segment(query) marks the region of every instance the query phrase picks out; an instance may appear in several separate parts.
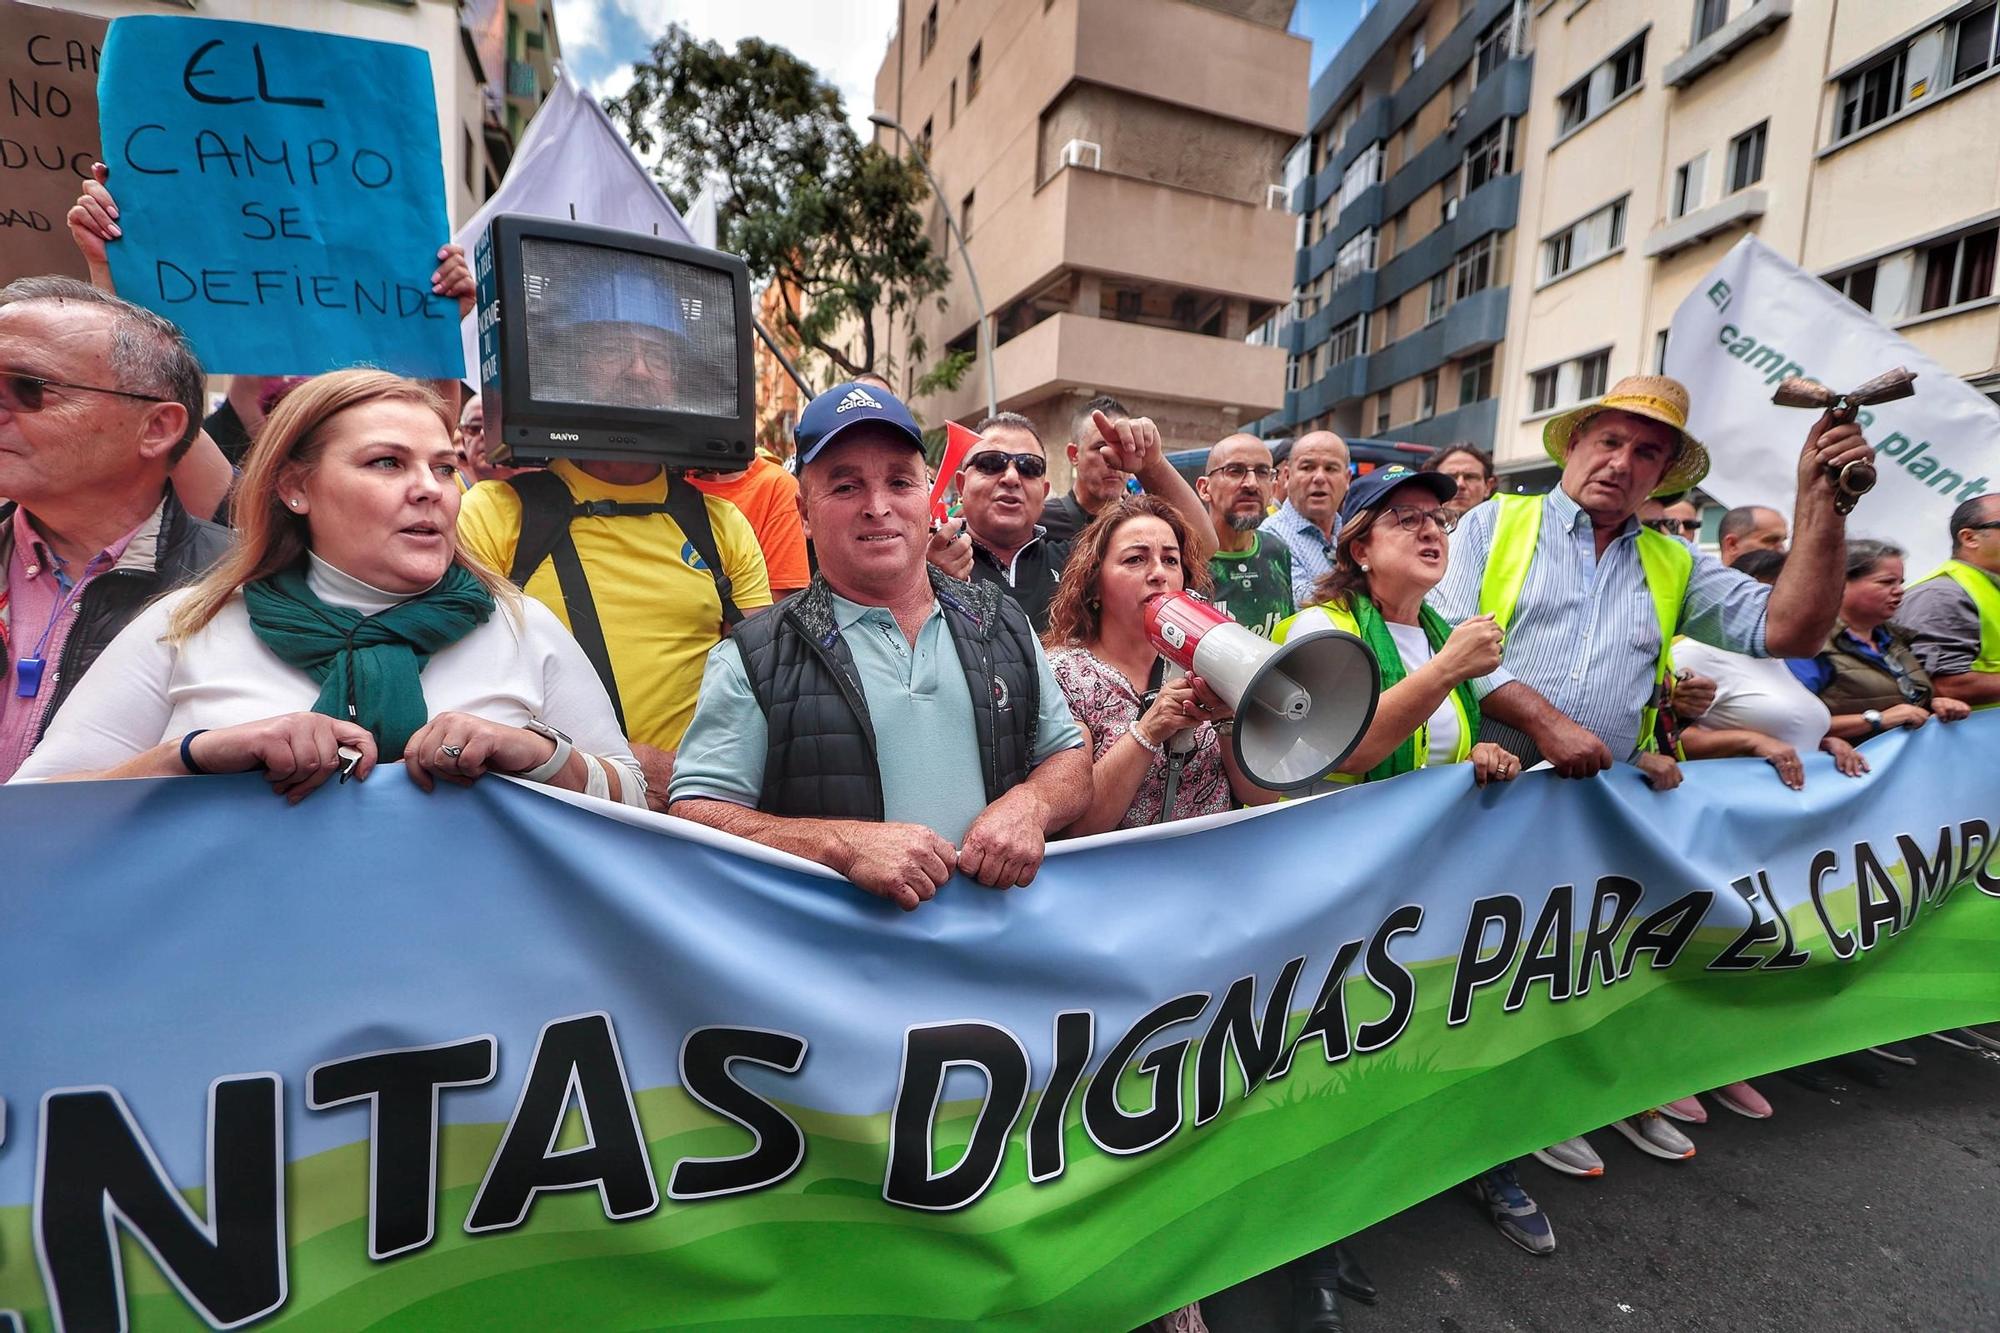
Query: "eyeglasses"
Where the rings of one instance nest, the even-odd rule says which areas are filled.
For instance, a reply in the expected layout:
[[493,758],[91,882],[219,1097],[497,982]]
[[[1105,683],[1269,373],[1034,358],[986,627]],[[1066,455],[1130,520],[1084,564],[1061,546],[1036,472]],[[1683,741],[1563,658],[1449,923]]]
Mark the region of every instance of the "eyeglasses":
[[1663,517],[1643,520],[1644,526],[1670,535],[1689,536],[1697,534],[1700,529],[1700,521],[1696,519],[1676,519]]
[[1270,465],[1249,465],[1238,463],[1231,463],[1213,469],[1204,475],[1212,477],[1220,474],[1233,482],[1240,483],[1251,477],[1261,482],[1270,480],[1275,476],[1276,468]]
[[170,401],[156,396],[94,386],[70,384],[24,373],[0,373],[0,407],[14,414],[32,414],[42,411],[46,405],[46,391],[52,389],[76,392],[90,392],[122,397],[143,402],[158,403]]
[[1383,517],[1394,521],[1398,527],[1407,532],[1419,532],[1427,521],[1435,524],[1442,534],[1449,535],[1455,530],[1457,518],[1444,509],[1415,506],[1394,506],[1383,511]]
[[1960,530],[1989,530],[2000,529],[2000,520],[1993,520],[1984,522],[1970,523],[1961,526]]
[[1003,475],[1009,466],[1013,466],[1023,479],[1036,479],[1045,476],[1047,469],[1047,462],[1042,456],[1024,453],[1009,453],[993,450],[976,454],[966,459],[964,465],[986,476],[995,477]]

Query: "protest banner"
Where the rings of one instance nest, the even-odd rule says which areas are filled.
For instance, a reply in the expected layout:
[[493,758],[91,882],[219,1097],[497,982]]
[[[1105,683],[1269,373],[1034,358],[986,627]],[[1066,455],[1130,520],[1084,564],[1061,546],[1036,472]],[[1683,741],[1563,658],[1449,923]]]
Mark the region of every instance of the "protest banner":
[[[559,77],[524,133],[500,188],[453,237],[471,256],[493,217],[507,213],[561,219],[624,230],[688,244],[697,243],[677,212],[593,97],[565,75]],[[477,312],[464,319],[461,334],[468,376],[479,367]],[[476,377],[467,379],[477,389]]]
[[1848,780],[1815,755],[1796,793],[1754,759],[1693,763],[1680,790],[1657,793],[1630,767],[1578,782],[1539,773],[1477,790],[1460,764],[1301,802],[1059,844],[1030,888],[1000,893],[956,879],[911,915],[791,858],[682,822],[493,779],[424,796],[393,767],[286,807],[255,776],[64,784],[1,789],[0,1004],[16,1023],[0,1054],[0,1304],[31,1326],[169,1328],[263,1323],[283,1328],[1123,1329],[1367,1225],[1502,1160],[1696,1090],[1894,1038],[2000,1017],[1997,714],[1871,741],[1872,773]]
[[99,156],[96,80],[107,20],[15,0],[0,0],[0,77],[6,83],[6,103],[0,107],[0,285],[26,275],[61,274],[87,280],[87,266],[68,233],[65,218]]
[[1776,386],[1785,376],[1804,375],[1842,393],[1897,365],[1917,372],[1914,397],[1861,410],[1857,419],[1878,451],[1879,481],[1847,521],[1850,535],[1890,540],[1908,551],[1911,577],[1922,577],[1949,556],[1948,518],[1958,503],[2000,486],[2000,407],[1835,290],[1750,234],[1730,250],[1678,308],[1671,325],[1664,371],[1689,387],[1691,402],[1688,431],[1708,446],[1713,465],[1701,488],[1727,505],[1762,504],[1792,514],[1798,456],[1815,414],[1771,403]]
[[456,301],[432,295],[429,279],[448,231],[430,58],[418,48],[278,27],[182,17],[137,16],[111,22],[97,87],[105,153],[125,232],[107,251],[119,293],[173,320],[187,333],[210,373],[311,374],[368,364],[418,378],[462,376]]

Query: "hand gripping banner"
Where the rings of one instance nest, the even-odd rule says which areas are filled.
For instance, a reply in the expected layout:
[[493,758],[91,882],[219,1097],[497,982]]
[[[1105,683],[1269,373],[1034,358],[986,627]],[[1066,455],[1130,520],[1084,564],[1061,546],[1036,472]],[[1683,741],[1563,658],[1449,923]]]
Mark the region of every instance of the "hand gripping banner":
[[1655,793],[1629,768],[1581,783],[1542,774],[1477,791],[1460,765],[1259,812],[1095,838],[1056,850],[1031,888],[998,893],[958,880],[909,916],[785,858],[671,820],[563,800],[497,780],[423,796],[393,768],[287,808],[251,777],[11,787],[0,792],[0,1007],[0,1328],[976,1328],[1125,1328],[1358,1229],[1498,1162],[1668,1099],[1841,1051],[2000,1016],[1999,714],[1871,742],[1872,774],[1846,780],[1816,755],[1798,793],[1751,759],[1695,763],[1681,790]]

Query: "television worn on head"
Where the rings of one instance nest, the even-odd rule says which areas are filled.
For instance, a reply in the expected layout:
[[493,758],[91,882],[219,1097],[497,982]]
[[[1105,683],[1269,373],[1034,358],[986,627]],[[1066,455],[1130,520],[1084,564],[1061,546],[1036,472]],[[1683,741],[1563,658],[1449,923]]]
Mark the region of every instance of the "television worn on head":
[[501,214],[476,243],[480,370],[488,450],[494,461],[525,465],[561,458],[654,462],[671,467],[740,470],[754,458],[754,387],[747,268],[736,256],[639,234],[537,217]]

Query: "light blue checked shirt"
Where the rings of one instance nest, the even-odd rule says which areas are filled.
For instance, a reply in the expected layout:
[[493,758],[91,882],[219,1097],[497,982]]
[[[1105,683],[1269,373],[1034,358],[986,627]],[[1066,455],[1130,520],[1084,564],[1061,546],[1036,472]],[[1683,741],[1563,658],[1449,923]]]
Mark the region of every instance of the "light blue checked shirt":
[[1332,570],[1335,548],[1334,540],[1296,510],[1288,500],[1276,512],[1267,517],[1259,527],[1259,532],[1270,534],[1284,543],[1291,554],[1291,578],[1294,606],[1305,607],[1314,601],[1313,593],[1322,577]]
[[[1602,740],[1616,758],[1629,759],[1638,750],[1640,715],[1653,695],[1660,644],[1658,622],[1635,545],[1640,524],[1631,518],[1599,559],[1590,517],[1559,488],[1546,497],[1538,544],[1505,642],[1504,668]],[[1769,589],[1697,549],[1678,632],[1725,650],[1764,658]],[[1489,502],[1466,513],[1453,537],[1449,572],[1429,598],[1442,615],[1455,622],[1479,614],[1479,595],[1500,506]],[[1500,744],[1533,765],[1540,751],[1523,733],[1487,719],[1480,738]]]

